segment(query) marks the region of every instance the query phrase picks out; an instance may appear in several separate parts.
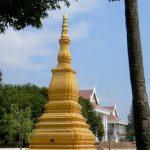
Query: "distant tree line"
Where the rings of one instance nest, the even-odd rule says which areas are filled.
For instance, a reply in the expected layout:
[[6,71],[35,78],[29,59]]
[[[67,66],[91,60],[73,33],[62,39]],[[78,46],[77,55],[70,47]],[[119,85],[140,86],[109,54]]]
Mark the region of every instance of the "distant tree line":
[[[27,146],[30,140],[29,136],[33,134],[32,133],[31,131],[35,128],[35,124],[38,122],[38,118],[41,116],[44,111],[44,106],[45,104],[48,100],[48,89],[45,87],[39,87],[35,85],[28,83],[30,84],[20,85],[16,85],[6,84],[2,83],[2,74],[0,71],[0,145],[6,146],[6,147],[11,144],[11,146],[18,147]],[[104,132],[102,124],[100,119],[93,110],[93,108],[89,101],[85,100],[84,99],[80,97],[79,102],[82,106],[82,112],[83,116],[87,119],[87,123],[92,126],[90,128],[96,136],[97,133],[100,140],[102,137]]]

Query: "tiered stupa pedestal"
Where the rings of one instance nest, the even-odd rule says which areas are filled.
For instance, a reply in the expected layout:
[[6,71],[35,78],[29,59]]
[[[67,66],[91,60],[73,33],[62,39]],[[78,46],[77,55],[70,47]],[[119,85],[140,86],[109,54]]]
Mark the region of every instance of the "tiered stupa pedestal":
[[76,77],[76,72],[72,69],[70,64],[71,62],[71,57],[69,49],[70,40],[69,39],[67,23],[67,18],[66,13],[63,18],[62,34],[59,42],[60,44],[60,49],[58,57],[58,64],[56,68],[52,69],[52,79],[49,88],[49,100],[45,107],[45,111],[43,115],[39,118],[39,123],[37,123],[35,133],[33,137],[29,146],[30,150],[39,150],[52,149],[56,150],[61,149],[76,150],[80,149],[85,150],[96,150],[95,146],[95,137],[89,129],[89,125],[86,124],[86,120],[81,114],[81,107],[78,102],[78,87]]

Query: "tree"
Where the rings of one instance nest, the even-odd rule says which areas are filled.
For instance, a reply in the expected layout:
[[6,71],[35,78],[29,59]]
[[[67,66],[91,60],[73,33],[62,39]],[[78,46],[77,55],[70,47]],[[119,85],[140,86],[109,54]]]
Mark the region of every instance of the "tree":
[[138,7],[137,0],[125,0],[125,6],[126,22],[127,36],[128,50],[129,64],[130,72],[130,76],[132,91],[133,101],[132,99],[133,107],[134,122],[135,132],[137,150],[150,150],[150,112],[147,95],[145,82],[144,71],[142,53],[141,43],[140,36],[139,26],[138,11]]
[[[136,144],[137,150],[150,150],[150,111],[149,107],[147,94],[146,89],[144,73],[143,61],[140,34],[139,24],[138,9],[138,1],[136,0],[124,0],[125,4],[125,16],[126,20],[127,40],[128,52],[129,64],[130,76],[132,92],[132,98],[133,96],[132,102],[133,108],[134,124],[135,130]],[[115,0],[111,0],[109,1],[113,1]]]
[[25,109],[19,108],[20,107],[15,104],[12,104],[10,109],[10,113],[6,113],[4,117],[5,118],[5,122],[7,125],[7,129],[8,133],[7,138],[10,144],[11,143],[15,143],[17,138],[18,138],[18,140],[20,144],[20,148],[22,148],[23,144],[23,140],[26,143],[28,143],[28,139],[29,135],[31,132],[33,125],[33,123],[31,119],[31,111],[30,107],[26,107]]
[[[6,111],[7,107],[7,106],[6,102],[7,103],[4,94],[5,96],[4,91],[4,87],[5,89],[4,83],[3,85],[0,81],[0,142],[1,144],[4,143],[6,144],[7,143],[7,139],[5,137],[7,134],[6,128],[4,127],[6,127],[4,121],[4,115]],[[2,82],[2,74],[0,71],[0,79]]]
[[[34,126],[37,121],[38,121],[39,115],[40,117],[44,110],[44,105],[47,101],[48,93],[48,89],[43,87],[41,88],[31,84],[19,85],[8,85],[2,84],[0,87],[0,127],[0,143],[4,144],[6,146],[9,141],[8,138],[6,138],[9,133],[8,134],[8,130],[6,130],[7,126],[7,124],[5,121],[5,114],[9,114],[11,112],[10,107],[11,109],[11,104],[14,104],[18,106],[22,106],[22,110],[27,109],[25,108],[30,107],[31,109],[31,117],[34,123]],[[15,137],[15,141],[14,144],[17,145],[17,138],[19,137]]]
[[20,30],[24,28],[29,25],[33,27],[40,28],[42,25],[41,19],[42,19],[48,16],[48,10],[52,11],[50,10],[60,9],[60,3],[62,2],[67,6],[71,5],[70,4],[68,0],[1,0],[0,3],[0,33],[4,33],[5,31],[8,27],[12,27],[15,30]]
[[1,85],[2,77],[2,72],[0,70],[0,83]]
[[134,127],[134,122],[133,111],[133,107],[131,104],[130,112],[128,116],[128,120],[127,131],[127,139],[129,139],[129,141],[134,141],[135,134],[134,131],[135,130]]
[[102,139],[104,132],[103,126],[101,120],[96,114],[97,113],[93,111],[93,107],[90,103],[90,101],[85,99],[81,97],[79,97],[79,102],[82,107],[82,111],[81,109],[83,117],[87,119],[87,124],[91,125],[90,126],[90,128],[95,135],[97,136],[98,133],[98,139],[101,140],[102,140]]

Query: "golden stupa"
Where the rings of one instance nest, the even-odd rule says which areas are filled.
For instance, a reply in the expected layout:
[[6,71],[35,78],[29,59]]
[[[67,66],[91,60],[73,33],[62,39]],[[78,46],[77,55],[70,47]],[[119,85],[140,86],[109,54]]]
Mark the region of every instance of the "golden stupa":
[[70,64],[71,62],[71,57],[69,49],[70,39],[69,39],[67,23],[67,16],[66,13],[63,17],[62,33],[61,37],[59,41],[60,45],[60,48],[58,56],[58,64],[56,68],[52,69],[52,79],[49,88],[49,100],[45,107],[45,111],[43,115],[39,119],[39,123],[36,124],[36,128],[34,136],[32,138],[31,143],[29,147],[30,150],[39,150],[52,149],[57,150],[59,149],[76,150],[80,149],[85,150],[96,150],[95,145],[94,147],[95,141],[95,137],[89,129],[89,125],[86,124],[86,120],[81,114],[81,107],[78,102],[78,87],[76,77],[76,72],[72,68]]

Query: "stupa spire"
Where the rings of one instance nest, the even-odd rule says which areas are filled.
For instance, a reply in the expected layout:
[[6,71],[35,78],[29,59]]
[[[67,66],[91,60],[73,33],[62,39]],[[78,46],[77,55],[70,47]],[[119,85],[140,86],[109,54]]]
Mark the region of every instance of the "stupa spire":
[[71,56],[69,48],[70,42],[68,31],[67,18],[66,12],[63,17],[62,30],[61,37],[59,41],[60,45],[60,48],[58,56],[58,66],[60,66],[65,65],[65,66],[70,64],[71,60]]
[[66,12],[63,17],[62,31],[61,39],[62,38],[68,38],[69,40],[68,29],[67,16]]

